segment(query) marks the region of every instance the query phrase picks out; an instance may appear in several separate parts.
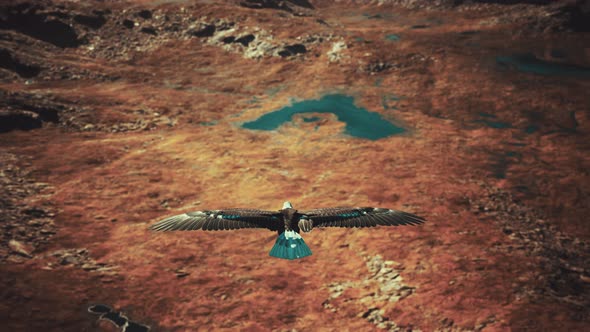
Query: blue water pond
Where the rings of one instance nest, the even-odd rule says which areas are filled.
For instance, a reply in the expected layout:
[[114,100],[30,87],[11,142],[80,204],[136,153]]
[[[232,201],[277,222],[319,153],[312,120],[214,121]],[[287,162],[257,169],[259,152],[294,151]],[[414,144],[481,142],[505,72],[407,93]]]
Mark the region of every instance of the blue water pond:
[[256,130],[275,130],[285,123],[290,121],[295,114],[306,113],[332,113],[336,115],[338,119],[346,124],[345,129],[345,133],[351,136],[372,140],[376,140],[405,132],[404,128],[395,125],[383,118],[380,114],[368,111],[355,105],[353,97],[341,94],[329,94],[317,100],[304,100],[282,108],[276,111],[265,114],[254,121],[244,123],[242,127],[247,129]]
[[523,55],[505,56],[496,57],[496,62],[501,65],[513,67],[523,72],[531,73],[550,76],[563,76],[581,78],[590,78],[590,68],[565,63],[545,61],[536,57],[532,54],[521,54]]
[[534,124],[529,124],[524,130],[527,134],[530,134],[534,133],[539,130],[539,126]]
[[198,123],[203,126],[213,126],[217,124],[217,121],[205,121]]
[[385,39],[391,41],[398,41],[400,40],[400,36],[399,36],[395,34],[389,34],[385,36]]
[[511,124],[507,122],[498,121],[494,120],[497,118],[496,115],[488,113],[482,112],[478,113],[478,114],[482,119],[475,120],[474,122],[478,123],[482,123],[489,127],[497,129],[502,129],[511,128],[512,126]]
[[510,128],[512,127],[510,123],[497,121],[481,120],[477,120],[474,122],[477,122],[482,123],[491,128],[498,129],[503,129]]

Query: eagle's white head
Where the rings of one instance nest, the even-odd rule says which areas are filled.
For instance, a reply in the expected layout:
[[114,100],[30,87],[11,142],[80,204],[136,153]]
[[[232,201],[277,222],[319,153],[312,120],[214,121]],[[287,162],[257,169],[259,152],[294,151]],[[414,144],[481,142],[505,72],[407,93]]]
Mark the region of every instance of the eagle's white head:
[[283,205],[282,209],[293,208],[292,204],[289,201],[285,201],[283,204]]

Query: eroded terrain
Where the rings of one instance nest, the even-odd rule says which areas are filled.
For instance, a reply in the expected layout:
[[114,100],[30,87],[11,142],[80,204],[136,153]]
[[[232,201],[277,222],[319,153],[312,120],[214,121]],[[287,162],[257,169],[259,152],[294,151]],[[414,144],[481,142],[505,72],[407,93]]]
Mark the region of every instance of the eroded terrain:
[[[2,3],[0,14],[0,241],[0,325],[11,331],[119,331],[130,325],[157,331],[232,330],[259,331],[357,330],[430,331],[587,330],[590,323],[590,227],[589,156],[590,140],[590,47],[588,2],[513,1],[509,6],[487,1],[174,1],[56,1]],[[267,256],[277,235],[268,231],[150,233],[146,227],[164,217],[185,211],[233,206],[277,210],[285,199],[302,209],[333,206],[375,206],[401,209],[424,216],[429,222],[419,227],[366,229],[316,229],[304,236],[314,255],[301,260],[283,261]],[[332,95],[350,96],[357,106],[404,129],[397,134],[376,140],[350,135],[348,125],[326,109],[295,115],[274,130],[250,130],[241,125],[296,103]]]

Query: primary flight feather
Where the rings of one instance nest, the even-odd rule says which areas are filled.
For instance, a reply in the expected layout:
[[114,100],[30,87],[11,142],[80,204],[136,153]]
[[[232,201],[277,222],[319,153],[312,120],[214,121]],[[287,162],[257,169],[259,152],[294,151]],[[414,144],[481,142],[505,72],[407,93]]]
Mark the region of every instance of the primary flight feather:
[[317,227],[372,227],[380,225],[386,226],[415,225],[423,223],[425,219],[413,214],[397,210],[369,207],[341,208],[324,208],[300,211],[293,208],[290,202],[284,202],[282,210],[274,211],[235,208],[231,209],[195,211],[169,217],[154,224],[149,228],[155,231],[201,230],[230,230],[244,228],[264,228],[278,232],[279,236],[270,252],[270,256],[287,259],[297,259],[311,255],[311,251],[299,235],[300,231],[308,232]]

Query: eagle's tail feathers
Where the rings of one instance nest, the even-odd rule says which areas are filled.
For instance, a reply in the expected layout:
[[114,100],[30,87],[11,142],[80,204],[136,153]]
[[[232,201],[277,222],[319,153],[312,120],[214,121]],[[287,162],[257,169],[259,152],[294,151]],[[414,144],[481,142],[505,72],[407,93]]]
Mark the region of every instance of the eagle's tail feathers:
[[312,255],[312,253],[309,247],[305,243],[303,239],[299,234],[294,231],[285,231],[284,233],[280,234],[269,254],[269,255],[274,257],[292,260],[301,258]]

